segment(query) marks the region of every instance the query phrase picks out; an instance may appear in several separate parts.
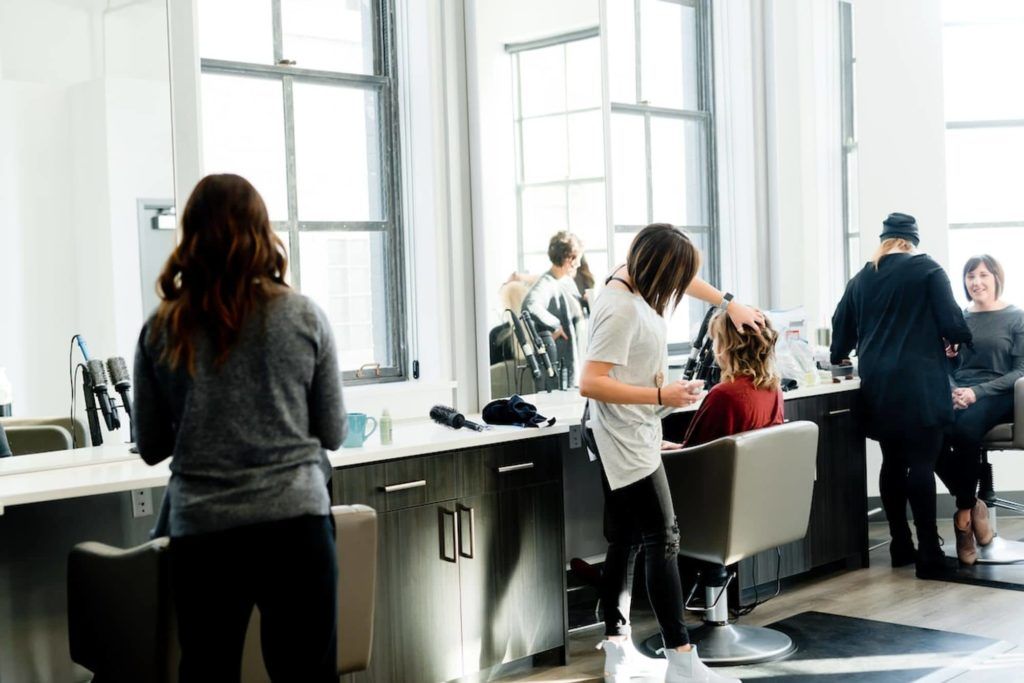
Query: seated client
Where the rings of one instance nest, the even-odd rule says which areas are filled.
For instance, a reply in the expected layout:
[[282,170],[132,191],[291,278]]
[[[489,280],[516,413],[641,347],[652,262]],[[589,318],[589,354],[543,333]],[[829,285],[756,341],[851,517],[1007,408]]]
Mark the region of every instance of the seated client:
[[1024,311],[1001,300],[1005,273],[1000,264],[988,254],[969,258],[963,269],[963,286],[970,304],[963,313],[973,337],[973,347],[947,348],[947,355],[953,359],[953,387],[954,421],[939,460],[937,472],[956,499],[957,511],[954,522],[958,558],[963,564],[975,564],[978,544],[986,545],[994,538],[986,505],[976,499],[980,448],[984,435],[997,424],[1013,421],[1014,398],[1013,389],[1015,381],[1024,375]]
[[712,319],[710,326],[715,357],[721,369],[722,381],[709,392],[698,409],[687,431],[683,445],[687,447],[705,443],[720,437],[783,423],[783,399],[779,379],[774,366],[774,349],[778,335],[766,318],[764,327],[759,330],[746,329],[740,330],[730,323],[727,317],[720,313]]

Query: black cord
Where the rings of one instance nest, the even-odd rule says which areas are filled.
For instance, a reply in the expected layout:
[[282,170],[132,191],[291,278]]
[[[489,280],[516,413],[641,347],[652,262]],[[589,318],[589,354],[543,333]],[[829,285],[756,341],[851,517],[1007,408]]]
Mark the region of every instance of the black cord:
[[757,585],[757,556],[753,556],[753,571],[754,581],[753,586],[755,599],[753,603],[744,607],[730,610],[735,618],[747,615],[753,612],[759,606],[779,596],[781,592],[781,548],[776,547],[777,558],[776,581],[776,589],[774,593],[762,600],[759,597]]
[[73,448],[77,448],[77,431],[75,427],[76,392],[75,387],[75,379],[77,372],[77,368],[73,365],[72,360],[75,342],[80,335],[76,334],[71,337],[69,348],[68,364],[70,387],[70,424],[72,435],[72,440]]

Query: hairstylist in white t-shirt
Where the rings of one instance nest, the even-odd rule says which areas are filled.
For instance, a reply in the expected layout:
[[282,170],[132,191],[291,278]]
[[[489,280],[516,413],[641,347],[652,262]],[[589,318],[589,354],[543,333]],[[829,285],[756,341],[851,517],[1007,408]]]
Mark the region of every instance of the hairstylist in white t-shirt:
[[760,312],[739,304],[696,277],[700,262],[700,253],[682,231],[668,224],[652,224],[638,233],[630,247],[626,265],[614,271],[592,306],[590,343],[580,385],[581,394],[591,399],[590,423],[600,458],[605,499],[605,533],[609,544],[603,574],[602,599],[607,639],[600,644],[606,655],[605,674],[617,682],[642,673],[643,657],[635,650],[629,637],[630,586],[627,572],[643,542],[648,593],[662,634],[669,665],[665,680],[677,683],[696,681],[733,681],[710,670],[698,659],[696,649],[690,645],[683,619],[684,603],[677,562],[679,531],[661,458],[662,437],[661,416],[671,409],[697,402],[703,382],[663,382],[668,368],[666,318],[685,293],[725,307],[736,326],[764,324]]

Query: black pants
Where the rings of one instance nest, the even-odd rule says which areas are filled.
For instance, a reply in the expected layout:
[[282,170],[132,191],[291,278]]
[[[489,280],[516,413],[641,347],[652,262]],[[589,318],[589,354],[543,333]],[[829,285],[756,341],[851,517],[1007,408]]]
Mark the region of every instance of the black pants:
[[240,665],[247,626],[254,604],[260,608],[262,652],[267,670],[274,683],[336,683],[336,630],[337,568],[333,528],[328,516],[305,516],[282,521],[256,524],[220,532],[173,538],[170,545],[172,592],[178,620],[178,630],[182,653],[179,680],[183,683],[239,683]]
[[922,548],[937,549],[935,467],[943,442],[944,435],[941,427],[910,428],[900,435],[879,440],[883,457],[880,475],[880,492],[883,506],[887,516],[892,538],[897,541],[910,542],[911,536],[906,514],[906,506],[909,499],[918,536],[918,541]]
[[602,478],[605,500],[604,531],[609,545],[604,566],[601,600],[607,636],[628,635],[633,569],[638,551],[643,547],[646,584],[651,603],[660,627],[666,648],[676,648],[689,642],[683,618],[684,604],[678,566],[679,532],[664,467],[660,466],[653,474],[626,487],[612,491],[602,469]]
[[1014,398],[1010,393],[979,398],[968,408],[954,412],[955,421],[951,428],[936,467],[937,472],[951,494],[955,496],[957,508],[961,510],[973,508],[976,503],[981,444],[985,434],[996,425],[1013,420]]

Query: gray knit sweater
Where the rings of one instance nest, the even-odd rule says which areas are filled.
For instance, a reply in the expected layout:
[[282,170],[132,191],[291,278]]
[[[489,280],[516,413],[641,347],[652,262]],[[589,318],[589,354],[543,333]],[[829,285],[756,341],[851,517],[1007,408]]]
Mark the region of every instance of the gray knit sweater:
[[137,345],[134,372],[134,416],[140,455],[150,465],[171,457],[171,478],[168,485],[169,533],[172,537],[218,531],[255,523],[330,513],[327,485],[330,469],[324,449],[337,450],[345,436],[346,420],[334,339],[323,311],[306,297],[290,292],[275,298],[245,322],[239,341],[221,368],[213,368],[211,346],[205,334],[197,337],[196,374],[191,378],[185,370],[172,371],[160,361],[164,339],[150,340],[151,319],[144,325]]
[[1012,304],[995,311],[976,311],[964,310],[964,317],[973,335],[973,347],[960,347],[959,365],[954,374],[955,386],[972,388],[977,398],[1004,394],[1012,392],[1015,381],[1024,375],[1024,311]]

